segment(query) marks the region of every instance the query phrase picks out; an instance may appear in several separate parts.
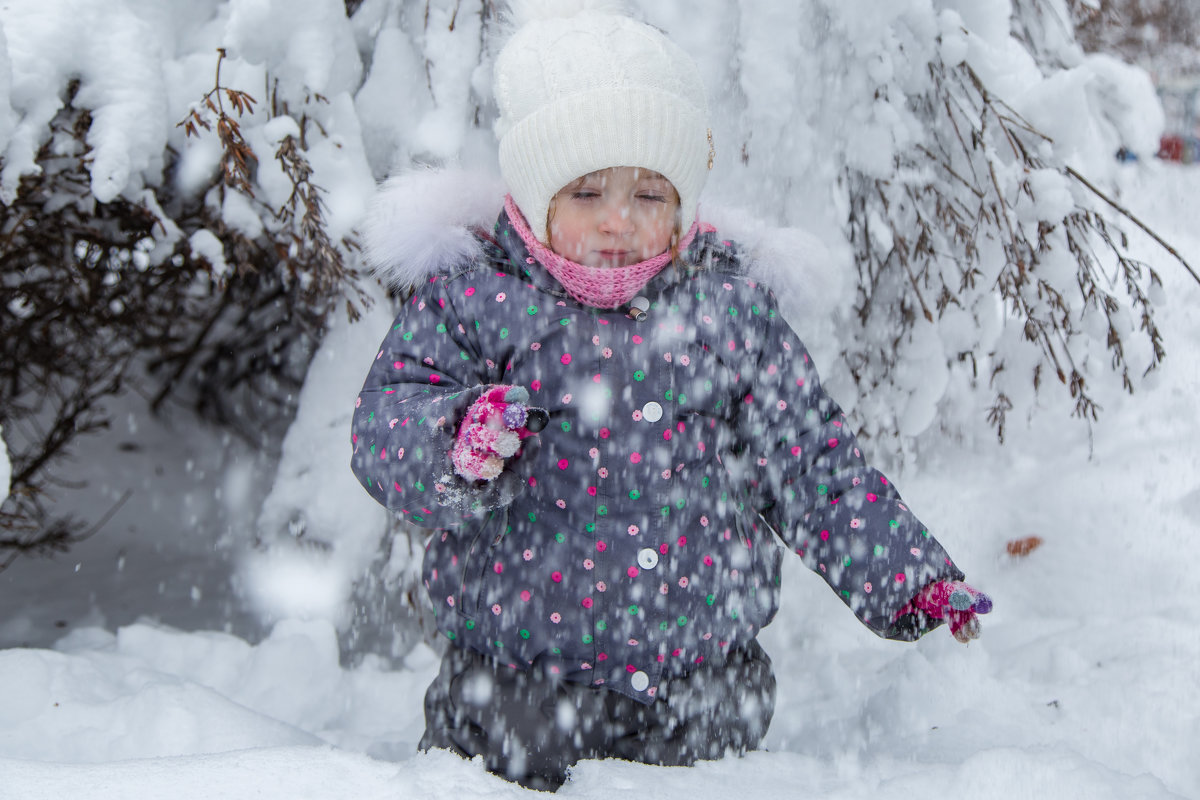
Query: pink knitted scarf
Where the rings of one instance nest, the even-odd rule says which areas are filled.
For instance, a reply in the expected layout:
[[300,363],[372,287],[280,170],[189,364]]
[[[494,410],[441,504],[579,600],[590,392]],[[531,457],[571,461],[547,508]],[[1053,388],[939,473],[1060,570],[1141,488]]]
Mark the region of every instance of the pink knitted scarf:
[[[512,198],[509,194],[505,200],[505,209],[512,225],[532,256],[561,284],[572,297],[582,304],[597,308],[610,309],[624,305],[634,298],[641,289],[671,261],[671,252],[667,251],[651,259],[623,267],[589,267],[570,260],[552,251],[535,237]],[[685,251],[698,231],[698,223],[693,224],[678,244],[678,251]]]

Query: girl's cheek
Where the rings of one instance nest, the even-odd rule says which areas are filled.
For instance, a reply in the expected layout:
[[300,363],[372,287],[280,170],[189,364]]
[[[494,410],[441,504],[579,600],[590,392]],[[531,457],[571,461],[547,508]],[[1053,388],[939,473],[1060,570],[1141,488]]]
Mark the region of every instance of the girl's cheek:
[[660,216],[655,227],[657,241],[664,243],[662,250],[669,246],[671,237],[674,231],[675,223],[675,215],[673,209],[671,212]]
[[563,233],[561,229],[552,226],[549,245],[552,251],[559,255],[576,260],[585,252],[584,241],[584,236],[578,234],[572,235]]

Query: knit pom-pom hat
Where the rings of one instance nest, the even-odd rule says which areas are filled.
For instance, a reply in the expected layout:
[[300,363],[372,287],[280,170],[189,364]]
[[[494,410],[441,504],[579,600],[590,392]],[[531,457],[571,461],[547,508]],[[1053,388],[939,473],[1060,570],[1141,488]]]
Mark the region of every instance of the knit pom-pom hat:
[[512,196],[540,241],[548,242],[547,217],[550,201],[560,189],[580,176],[605,168],[626,166],[652,169],[667,178],[678,192],[684,228],[696,217],[698,198],[713,160],[705,91],[695,62],[657,29],[614,12],[612,3],[560,2],[553,5],[523,2],[524,14],[515,15],[519,26],[498,55],[494,70],[494,92],[500,115],[495,125],[501,171]]

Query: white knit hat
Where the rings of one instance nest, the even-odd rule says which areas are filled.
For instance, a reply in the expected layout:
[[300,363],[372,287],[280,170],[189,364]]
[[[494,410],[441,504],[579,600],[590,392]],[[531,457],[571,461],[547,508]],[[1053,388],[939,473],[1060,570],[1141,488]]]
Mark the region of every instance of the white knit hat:
[[578,177],[600,169],[623,166],[647,168],[663,174],[678,191],[685,228],[696,215],[699,196],[711,164],[711,144],[706,97],[697,66],[687,54],[655,28],[618,14],[586,9],[572,15],[527,20],[498,54],[494,70],[494,91],[500,114],[496,123],[501,171],[512,195],[534,232],[543,242],[548,241],[546,226],[549,202],[560,189]]

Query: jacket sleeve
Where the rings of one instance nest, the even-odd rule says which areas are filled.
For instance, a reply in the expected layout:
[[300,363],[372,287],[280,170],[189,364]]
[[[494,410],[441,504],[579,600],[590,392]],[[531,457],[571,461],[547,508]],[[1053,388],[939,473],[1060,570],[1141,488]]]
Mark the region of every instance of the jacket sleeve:
[[895,616],[924,585],[937,580],[958,580],[964,576],[918,518],[906,506],[890,480],[867,464],[842,411],[821,387],[819,377],[803,344],[780,315],[772,295],[762,312],[754,315],[746,345],[753,369],[739,375],[735,454],[745,471],[748,496],[755,510],[812,571],[818,572],[862,622],[882,637],[913,640],[940,623],[936,620],[919,620],[910,616],[894,621]]
[[455,474],[450,456],[461,418],[492,380],[490,363],[482,356],[473,325],[462,325],[447,279],[439,277],[416,292],[401,310],[379,348],[356,402],[352,425],[352,469],[361,484],[379,503],[423,527],[453,527],[474,515],[469,497],[475,490]]

